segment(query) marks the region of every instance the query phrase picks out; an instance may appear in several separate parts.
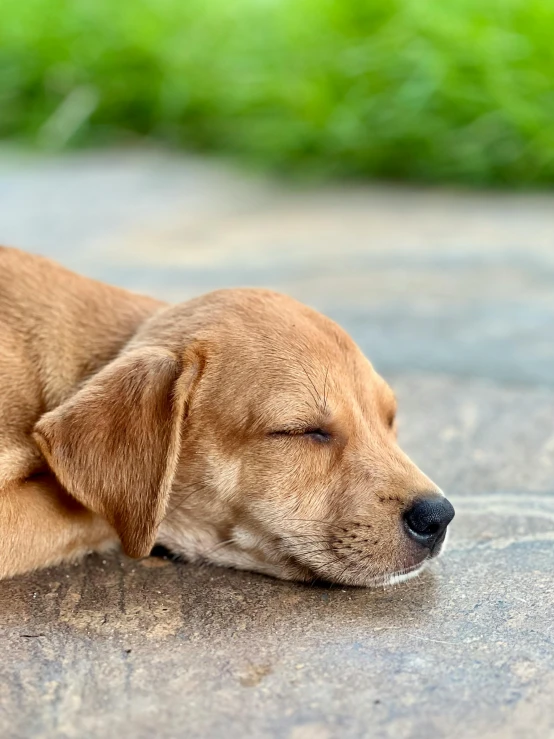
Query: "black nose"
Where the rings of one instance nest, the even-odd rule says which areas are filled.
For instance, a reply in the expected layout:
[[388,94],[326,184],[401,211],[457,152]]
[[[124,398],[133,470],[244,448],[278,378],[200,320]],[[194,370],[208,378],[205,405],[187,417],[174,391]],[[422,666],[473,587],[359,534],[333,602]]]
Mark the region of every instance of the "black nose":
[[453,506],[446,498],[436,496],[417,500],[404,516],[407,531],[410,537],[422,546],[431,549],[443,538],[447,527],[454,517],[455,513]]

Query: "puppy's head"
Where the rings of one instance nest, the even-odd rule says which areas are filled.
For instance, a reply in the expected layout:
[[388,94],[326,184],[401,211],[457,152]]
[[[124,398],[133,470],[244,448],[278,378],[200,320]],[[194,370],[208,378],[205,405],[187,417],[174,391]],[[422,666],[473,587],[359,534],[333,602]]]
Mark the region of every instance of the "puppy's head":
[[106,517],[115,527],[128,554],[142,556],[158,541],[176,553],[291,579],[309,580],[317,578],[349,584],[366,585],[392,583],[419,572],[426,562],[439,554],[454,510],[433,483],[405,456],[396,443],[394,395],[348,336],[335,323],[291,299],[265,290],[222,291],[164,310],[145,324],[127,349],[63,405],[40,419],[34,436],[61,483],[84,504]]

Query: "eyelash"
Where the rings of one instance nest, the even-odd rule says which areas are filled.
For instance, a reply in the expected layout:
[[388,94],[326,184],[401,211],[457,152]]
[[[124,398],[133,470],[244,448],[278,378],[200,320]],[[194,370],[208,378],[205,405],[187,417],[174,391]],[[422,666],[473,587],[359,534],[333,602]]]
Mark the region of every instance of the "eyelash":
[[331,441],[332,437],[331,434],[320,428],[303,428],[286,430],[282,430],[271,432],[270,436],[286,436],[291,437],[295,436],[310,437],[315,441],[323,443]]

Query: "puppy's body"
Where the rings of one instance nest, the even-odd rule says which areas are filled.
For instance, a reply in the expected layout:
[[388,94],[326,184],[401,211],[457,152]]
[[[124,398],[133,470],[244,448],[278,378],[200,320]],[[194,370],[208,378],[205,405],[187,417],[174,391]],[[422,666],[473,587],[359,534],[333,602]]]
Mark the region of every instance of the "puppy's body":
[[0,380],[1,384],[0,413],[0,485],[14,479],[20,479],[40,467],[42,458],[30,435],[34,424],[43,413],[60,405],[86,377],[90,376],[114,358],[136,332],[140,324],[164,304],[150,298],[139,296],[77,275],[45,259],[15,250],[0,247]]
[[32,436],[34,425],[43,414],[64,402],[84,380],[114,358],[146,318],[161,307],[162,303],[79,276],[45,259],[12,249],[0,248],[0,577],[55,563],[95,548],[105,542],[118,542],[116,534],[104,520],[85,509],[63,491],[49,472],[43,456]]
[[395,406],[393,395],[346,334],[328,319],[284,296],[264,291],[222,291],[174,307],[75,275],[49,261],[8,248],[0,251],[0,578],[55,563],[122,542],[124,549],[133,556],[146,555],[156,540],[179,554],[295,579],[319,577],[355,584],[381,583],[416,571],[439,551],[448,521],[430,535],[420,521],[406,535],[405,516],[421,498],[437,502],[441,492],[398,450],[393,425]]

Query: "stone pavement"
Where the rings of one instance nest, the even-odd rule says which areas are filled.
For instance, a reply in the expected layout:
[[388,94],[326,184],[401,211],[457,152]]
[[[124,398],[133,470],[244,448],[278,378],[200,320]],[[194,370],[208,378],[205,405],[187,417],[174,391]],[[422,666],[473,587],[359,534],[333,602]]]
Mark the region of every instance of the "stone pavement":
[[396,389],[400,402],[400,440],[405,449],[447,493],[458,509],[447,554],[422,578],[384,591],[300,586],[250,574],[148,559],[138,562],[113,555],[0,583],[0,737],[35,737],[280,738],[284,739],[417,738],[543,739],[554,735],[554,246],[554,197],[550,195],[470,193],[378,186],[289,189],[198,160],[149,152],[110,152],[46,159],[5,152],[0,158],[0,241],[49,255],[86,274],[176,301],[221,285],[265,285],[287,291],[341,321]]

